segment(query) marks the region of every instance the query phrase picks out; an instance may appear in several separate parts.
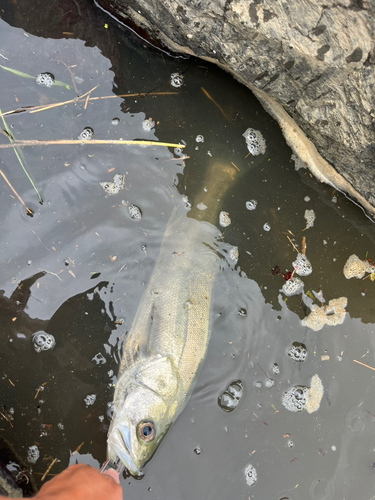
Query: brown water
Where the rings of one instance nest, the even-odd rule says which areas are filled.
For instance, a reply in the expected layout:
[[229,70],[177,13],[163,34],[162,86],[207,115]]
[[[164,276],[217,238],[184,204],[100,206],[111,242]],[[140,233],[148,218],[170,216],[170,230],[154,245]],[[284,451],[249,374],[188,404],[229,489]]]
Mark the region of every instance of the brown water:
[[[195,59],[172,58],[153,49],[84,1],[37,3],[31,12],[26,1],[11,6],[1,1],[0,64],[34,76],[46,71],[72,87],[45,87],[1,69],[0,110],[64,101],[75,98],[69,66],[81,95],[98,85],[91,97],[143,92],[177,92],[173,95],[104,99],[67,105],[39,113],[11,114],[5,120],[17,139],[76,139],[86,126],[94,129],[94,139],[142,139],[187,144],[183,152],[164,147],[85,145],[22,148],[26,165],[44,201],[41,206],[12,149],[2,150],[0,167],[27,205],[36,213],[30,218],[1,178],[0,307],[0,405],[7,420],[0,416],[0,431],[26,460],[28,447],[37,444],[41,456],[32,468],[37,484],[53,458],[59,459],[50,472],[55,474],[76,460],[99,464],[105,460],[108,414],[122,344],[151,273],[170,214],[183,195],[204,201],[204,177],[210,161],[232,162],[240,170],[238,182],[223,196],[221,209],[228,212],[233,223],[223,231],[224,239],[240,249],[236,269],[225,268],[215,283],[213,301],[213,329],[207,357],[189,403],[148,465],[142,480],[123,479],[124,497],[131,499],[258,498],[267,499],[369,499],[374,496],[375,428],[374,371],[353,362],[353,358],[374,367],[374,282],[344,278],[342,268],[352,253],[375,260],[374,225],[354,203],[313,179],[306,170],[297,170],[276,123],[268,116],[248,90],[211,65]],[[345,323],[316,332],[302,326],[301,319],[309,312],[300,295],[287,298],[280,291],[285,279],[270,272],[275,265],[290,271],[296,255],[286,235],[299,246],[304,235],[314,272],[304,279],[305,292],[322,289],[326,300],[344,296],[349,298]],[[284,393],[295,385],[310,386],[312,375],[318,374],[326,391],[317,413],[289,412],[281,403]],[[242,134],[249,127],[262,131],[267,147],[265,155],[249,156]],[[243,392],[234,411],[224,412],[217,400],[234,381],[241,381]],[[56,348],[37,354],[30,337],[40,330],[55,336]],[[115,174],[125,175],[125,186],[116,194],[108,196],[99,183],[112,181]],[[294,342],[303,343],[308,351],[304,362],[296,362],[287,354]],[[257,482],[249,487],[243,471],[251,463],[257,471]],[[314,227],[305,230],[304,210],[313,209],[316,215]],[[184,85],[176,90],[170,84],[170,74],[183,73]],[[141,207],[142,220],[132,220],[126,207],[131,204]],[[141,123],[151,117],[157,124],[147,133]],[[257,200],[256,210],[247,210],[246,201]],[[220,106],[222,113],[202,91],[202,86]],[[96,394],[95,404],[86,405],[85,397]],[[69,456],[83,442],[79,454]],[[272,371],[276,362],[280,373]],[[195,142],[203,134],[204,142]]]

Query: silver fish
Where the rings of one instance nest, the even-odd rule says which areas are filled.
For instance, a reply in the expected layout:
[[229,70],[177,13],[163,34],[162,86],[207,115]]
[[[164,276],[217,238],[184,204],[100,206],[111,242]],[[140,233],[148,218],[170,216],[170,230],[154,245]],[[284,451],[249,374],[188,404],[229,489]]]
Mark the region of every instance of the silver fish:
[[[108,459],[115,461],[118,457],[132,475],[136,475],[154,453],[170,427],[184,408],[192,391],[196,378],[205,356],[210,335],[210,312],[212,288],[215,276],[220,267],[221,258],[217,250],[221,233],[213,224],[187,217],[186,210],[182,205],[173,210],[163,239],[159,256],[126,340],[115,391],[113,416],[108,435]],[[212,219],[218,214],[218,190],[223,190],[234,177],[232,168],[216,164],[214,186],[205,202],[211,209],[207,213]]]

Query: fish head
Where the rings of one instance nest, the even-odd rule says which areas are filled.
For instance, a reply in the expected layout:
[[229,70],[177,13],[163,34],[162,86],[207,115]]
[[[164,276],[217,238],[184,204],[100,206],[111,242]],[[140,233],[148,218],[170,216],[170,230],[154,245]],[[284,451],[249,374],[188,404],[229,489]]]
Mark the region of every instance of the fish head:
[[108,458],[113,460],[119,458],[132,475],[137,476],[140,470],[151,458],[177,416],[178,400],[177,396],[179,383],[172,365],[167,359],[161,357],[154,360],[148,360],[144,366],[138,366],[129,378],[129,373],[125,373],[123,379],[119,378],[116,388],[114,406],[114,413],[108,436]]

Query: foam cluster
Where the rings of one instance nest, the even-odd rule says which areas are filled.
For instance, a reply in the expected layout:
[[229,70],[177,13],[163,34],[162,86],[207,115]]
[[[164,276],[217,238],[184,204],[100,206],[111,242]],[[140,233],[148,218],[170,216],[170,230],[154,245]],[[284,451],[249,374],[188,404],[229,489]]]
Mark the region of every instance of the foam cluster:
[[27,457],[27,462],[31,464],[35,464],[39,458],[40,457],[40,453],[38,447],[35,445],[33,445],[28,448]]
[[249,464],[245,469],[244,473],[245,475],[246,483],[250,486],[254,485],[256,483],[257,479],[257,472],[255,468],[252,464]]
[[300,412],[305,409],[309,413],[313,413],[319,409],[324,392],[322,381],[316,373],[311,380],[311,388],[299,385],[293,387],[284,394],[282,401],[283,406],[290,411],[295,412]]
[[311,274],[313,269],[312,270],[312,266],[310,262],[304,254],[298,252],[296,260],[292,263],[296,273],[300,276],[307,276]]
[[148,132],[152,130],[155,126],[155,121],[154,121],[150,118],[151,119],[146,119],[142,122],[142,126],[143,130],[147,131]]
[[330,300],[328,304],[320,307],[314,304],[311,307],[311,313],[302,320],[302,325],[310,328],[315,331],[321,330],[325,325],[332,326],[340,325],[344,322],[346,311],[345,309],[348,301],[346,297],[342,297]]
[[172,73],[170,77],[170,82],[173,87],[178,88],[182,86],[183,84],[184,76],[178,73]]
[[128,212],[131,218],[135,220],[138,220],[142,218],[142,212],[140,208],[137,206],[132,204],[128,206]]
[[299,412],[305,409],[307,402],[308,388],[304,386],[297,385],[288,390],[284,395],[282,402],[283,406],[287,409],[292,412]]
[[79,134],[78,139],[84,141],[91,140],[94,134],[94,130],[90,127],[85,127],[81,133]]
[[306,221],[306,225],[305,230],[314,226],[314,222],[316,218],[316,217],[315,213],[313,209],[309,210],[307,210],[309,209],[305,210],[304,217]]
[[50,73],[40,73],[36,78],[36,83],[43,86],[50,87],[54,85],[55,80],[54,76]]
[[285,295],[290,296],[295,295],[302,292],[304,285],[301,279],[297,277],[293,277],[284,283],[282,290]]
[[117,174],[113,177],[113,182],[101,182],[100,185],[107,193],[111,195],[116,194],[124,187],[125,177],[125,175]]
[[228,212],[222,211],[219,215],[219,222],[220,226],[225,227],[229,226],[231,223],[231,219]]
[[371,265],[367,260],[363,260],[359,259],[357,255],[353,254],[348,258],[343,270],[344,276],[348,279],[352,278],[356,278],[360,279],[364,277],[366,273],[371,273],[371,274],[375,272],[375,266]]
[[260,131],[250,128],[249,128],[241,135],[245,138],[248,150],[253,156],[257,156],[260,154],[264,154],[266,150],[266,142],[262,135]]
[[33,334],[32,340],[34,348],[37,353],[44,351],[53,349],[56,343],[54,336],[50,334],[41,331]]
[[303,362],[306,360],[307,354],[307,349],[305,344],[297,342],[293,342],[292,346],[288,351],[288,356],[292,359],[297,362]]

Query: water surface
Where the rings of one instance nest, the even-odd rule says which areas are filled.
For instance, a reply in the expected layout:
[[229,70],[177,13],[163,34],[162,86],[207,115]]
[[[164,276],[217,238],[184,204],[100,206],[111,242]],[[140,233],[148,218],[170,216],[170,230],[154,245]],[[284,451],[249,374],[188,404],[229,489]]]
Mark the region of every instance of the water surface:
[[[30,13],[26,2],[2,3],[0,64],[34,76],[47,71],[71,87],[45,87],[1,69],[1,111],[68,100],[76,96],[70,72],[81,95],[99,84],[91,96],[114,96],[108,99],[70,104],[39,113],[18,113],[5,119],[17,139],[76,139],[85,127],[92,127],[95,139],[142,139],[187,144],[183,151],[162,147],[76,145],[22,148],[25,163],[42,197],[42,206],[11,149],[1,151],[1,168],[34,215],[30,218],[1,178],[0,227],[1,405],[6,415],[13,407],[12,424],[0,418],[0,431],[26,460],[28,447],[37,444],[41,457],[32,467],[37,483],[54,457],[58,459],[50,473],[57,473],[76,460],[97,464],[104,462],[111,401],[121,347],[153,268],[170,213],[183,196],[205,202],[205,174],[210,162],[223,161],[236,166],[239,180],[220,199],[221,209],[228,212],[233,223],[223,230],[224,240],[239,247],[239,261],[233,270],[224,266],[213,288],[212,335],[207,356],[191,400],[148,465],[141,481],[126,477],[122,482],[126,498],[145,499],[207,498],[332,499],[373,497],[375,449],[372,439],[375,429],[374,372],[353,362],[353,358],[374,367],[374,283],[369,280],[346,280],[341,270],[350,254],[375,259],[374,226],[360,209],[330,187],[320,184],[304,169],[296,171],[290,151],[276,125],[248,90],[218,69],[200,60],[169,57],[145,44],[100,11],[83,2],[60,1],[47,9],[38,2]],[[303,235],[314,273],[304,279],[305,291],[322,290],[326,300],[344,296],[349,298],[345,323],[314,332],[300,324],[308,311],[300,296],[286,298],[280,291],[285,279],[270,272],[274,266],[290,271],[296,255],[287,235],[300,247]],[[281,403],[284,393],[296,385],[309,386],[313,375],[318,374],[326,391],[318,412],[289,412]],[[233,381],[241,381],[244,391],[234,412],[224,412],[217,400]],[[248,127],[261,131],[267,143],[265,155],[249,156],[243,134]],[[36,354],[30,337],[37,331],[46,331],[56,338],[56,348]],[[124,188],[109,196],[99,183],[112,181],[115,174],[125,175]],[[306,361],[296,362],[287,354],[295,341],[307,347]],[[120,98],[115,96],[140,92],[177,92],[173,95]],[[243,470],[251,463],[257,470],[257,482],[249,487]],[[305,231],[304,210],[313,209],[316,215],[315,226]],[[176,90],[170,84],[170,74],[178,72],[184,76],[184,85]],[[142,220],[133,220],[126,209],[131,203],[141,208]],[[143,121],[150,118],[156,122],[154,130],[144,131]],[[256,210],[247,210],[246,201],[257,200]],[[95,403],[86,405],[85,397],[95,394]],[[69,455],[82,443],[79,454]],[[202,86],[222,110],[206,96]],[[198,135],[204,136],[204,142],[195,142]]]

